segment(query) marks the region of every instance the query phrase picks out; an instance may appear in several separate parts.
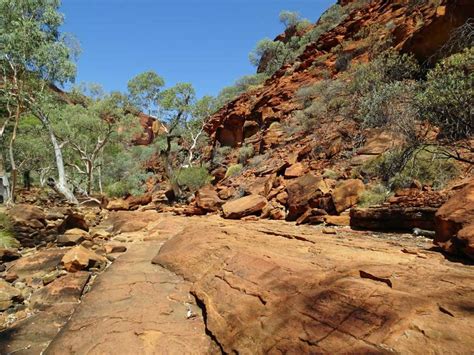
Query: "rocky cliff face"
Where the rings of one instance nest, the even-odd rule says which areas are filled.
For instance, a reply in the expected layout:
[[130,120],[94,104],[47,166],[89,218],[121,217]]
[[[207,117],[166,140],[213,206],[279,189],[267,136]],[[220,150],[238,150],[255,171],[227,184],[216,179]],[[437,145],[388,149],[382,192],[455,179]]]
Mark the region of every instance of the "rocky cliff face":
[[[323,35],[314,43],[310,44],[296,62],[283,67],[264,83],[262,88],[245,93],[224,107],[210,119],[206,129],[216,143],[231,146],[239,146],[247,139],[259,133],[263,136],[272,123],[286,120],[298,106],[294,93],[301,87],[312,84],[322,79],[327,70],[331,76],[337,76],[338,72],[336,65],[337,57],[348,53],[352,58],[352,62],[364,61],[368,60],[370,47],[366,42],[367,37],[361,36],[362,31],[369,32],[372,37],[391,37],[393,47],[403,52],[414,53],[418,60],[424,61],[434,54],[448,39],[451,30],[461,25],[474,14],[474,4],[467,0],[450,0],[432,1],[408,1],[404,0],[388,1],[377,0],[351,13],[337,26]],[[353,1],[339,1],[343,7]],[[343,52],[333,50],[344,44]]]

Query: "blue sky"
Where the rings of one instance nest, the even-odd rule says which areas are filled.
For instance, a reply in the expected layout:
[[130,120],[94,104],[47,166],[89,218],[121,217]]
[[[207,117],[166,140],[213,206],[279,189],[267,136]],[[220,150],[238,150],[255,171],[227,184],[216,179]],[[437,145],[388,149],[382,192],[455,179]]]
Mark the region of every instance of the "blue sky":
[[198,96],[207,95],[216,95],[220,89],[231,84],[240,76],[254,73],[256,69],[249,64],[248,55],[258,40],[267,37],[273,38],[284,30],[277,18],[281,10],[297,11],[303,16],[314,22],[326,8],[336,2],[332,0],[63,0],[61,11],[65,14],[66,21],[62,31],[72,33],[78,38],[82,51],[78,63],[78,73],[77,82],[92,82],[102,84],[106,90],[125,90],[127,81],[137,74],[147,70],[154,70],[165,79],[168,87],[178,82],[191,82],[197,90]]

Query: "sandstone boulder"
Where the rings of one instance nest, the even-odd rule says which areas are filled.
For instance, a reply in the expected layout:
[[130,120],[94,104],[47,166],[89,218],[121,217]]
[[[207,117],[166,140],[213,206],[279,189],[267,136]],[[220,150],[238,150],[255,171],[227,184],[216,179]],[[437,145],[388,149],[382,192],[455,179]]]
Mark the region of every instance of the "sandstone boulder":
[[274,182],[276,177],[273,173],[272,175],[265,176],[256,178],[254,182],[253,182],[246,188],[245,189],[248,194],[256,194],[261,195],[265,197],[267,197],[271,190],[273,186],[273,182]]
[[304,175],[306,171],[306,169],[303,163],[299,162],[301,163],[296,163],[292,165],[285,170],[284,176],[288,178],[294,178],[299,177]]
[[349,226],[350,224],[350,217],[347,213],[346,215],[335,216],[331,215],[327,215],[324,219],[327,225],[340,226]]
[[292,181],[287,187],[288,198],[287,203],[289,211],[287,219],[293,221],[295,220],[311,207],[317,207],[314,202],[317,198],[322,196],[330,190],[323,179],[312,174],[309,173]]
[[199,190],[196,194],[196,205],[202,209],[206,211],[218,211],[220,207],[224,202],[220,198],[216,190],[211,186],[205,186]]
[[234,187],[222,186],[219,191],[218,194],[219,198],[223,200],[227,200],[236,195],[237,192],[235,188]]
[[57,269],[60,264],[62,258],[68,250],[66,249],[45,249],[36,252],[33,255],[25,256],[15,261],[11,268],[9,270],[10,273],[15,273],[20,279],[24,279],[28,282],[35,278],[41,278],[45,275]]
[[74,228],[74,229],[67,230],[63,235],[58,236],[57,243],[61,246],[72,246],[80,244],[83,241],[89,237],[89,233],[81,229]]
[[434,242],[449,253],[464,255],[474,260],[474,178],[469,183],[447,201],[444,205],[440,207],[436,214],[435,220],[436,234]]
[[76,246],[65,254],[61,261],[65,269],[69,272],[76,272],[81,270],[85,270],[91,268],[99,268],[104,267],[107,261],[104,257],[99,255],[94,252],[87,249],[82,246]]
[[42,209],[36,206],[27,204],[18,204],[11,208],[8,212],[9,216],[13,219],[15,223],[27,223],[31,221],[39,221],[43,224],[45,224],[46,216]]
[[58,228],[59,233],[63,233],[68,230],[73,229],[80,229],[86,231],[90,230],[89,229],[89,224],[87,221],[85,215],[77,211],[67,211],[67,216],[62,223]]
[[66,275],[55,280],[32,294],[30,302],[31,306],[35,309],[40,309],[61,303],[71,303],[78,302],[84,288],[84,287],[89,279],[90,273],[83,271],[79,271],[75,273]]
[[332,200],[334,204],[336,211],[340,213],[349,208],[355,205],[358,201],[361,194],[365,189],[364,184],[361,180],[357,179],[349,179],[341,183],[332,193]]
[[249,195],[244,197],[228,202],[223,205],[223,214],[224,218],[235,219],[239,219],[246,216],[253,214],[260,213],[267,204],[266,198],[260,195]]
[[125,211],[130,209],[130,207],[129,202],[123,199],[118,199],[114,200],[111,200],[107,205],[106,209],[112,211]]
[[125,200],[128,204],[128,209],[133,210],[137,209],[138,207],[147,205],[152,202],[152,195],[150,194],[143,194],[145,195],[135,196],[130,196]]
[[0,311],[3,311],[7,309],[12,305],[14,301],[22,301],[23,298],[20,291],[7,282],[1,279],[0,280]]

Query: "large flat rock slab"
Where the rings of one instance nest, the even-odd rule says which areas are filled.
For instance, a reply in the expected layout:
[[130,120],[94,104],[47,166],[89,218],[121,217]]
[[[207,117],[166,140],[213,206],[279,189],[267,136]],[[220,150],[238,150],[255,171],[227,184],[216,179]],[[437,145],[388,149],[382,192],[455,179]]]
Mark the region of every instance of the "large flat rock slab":
[[150,262],[160,247],[162,238],[169,238],[172,234],[163,233],[161,238],[155,233],[154,239],[147,233],[151,240],[132,244],[124,255],[120,256],[95,282],[90,292],[83,297],[82,302],[70,320],[48,347],[44,354],[163,354],[208,353],[215,346],[206,334],[203,318],[190,293],[191,284],[169,271]]
[[206,312],[207,328],[226,353],[265,354],[302,353],[445,353],[468,354],[474,349],[474,273],[473,266],[451,263],[440,254],[430,250],[431,241],[410,239],[406,236],[382,234],[372,235],[347,229],[337,229],[337,235],[324,235],[321,229],[269,221],[247,222],[224,221],[209,217],[194,220],[192,224],[163,245],[153,262],[172,270],[193,283],[192,291]]

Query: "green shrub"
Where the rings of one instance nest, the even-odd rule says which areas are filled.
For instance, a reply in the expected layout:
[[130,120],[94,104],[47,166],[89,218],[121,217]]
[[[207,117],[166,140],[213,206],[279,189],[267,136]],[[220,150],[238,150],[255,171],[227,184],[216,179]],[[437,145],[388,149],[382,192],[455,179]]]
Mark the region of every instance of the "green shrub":
[[110,184],[105,187],[105,191],[108,196],[116,198],[121,198],[130,195],[134,196],[144,194],[146,190],[144,183],[148,174],[138,173],[136,174],[132,174],[125,177],[122,180],[114,182]]
[[243,165],[245,165],[250,158],[253,157],[254,153],[254,147],[251,145],[244,145],[246,146],[242,146],[239,150],[239,163]]
[[225,175],[226,179],[228,177],[233,177],[238,175],[241,173],[243,169],[243,165],[241,164],[235,164],[229,166]]
[[0,248],[20,247],[19,246],[19,242],[15,239],[15,235],[13,230],[13,226],[11,221],[7,215],[3,213],[0,213]]
[[370,162],[362,167],[362,172],[370,177],[374,177],[381,178],[384,183],[392,190],[400,188],[409,187],[414,180],[418,180],[423,184],[431,185],[434,189],[439,189],[445,186],[446,183],[458,175],[459,173],[456,163],[451,159],[447,159],[443,153],[436,150],[436,147],[428,147],[423,149],[409,150],[400,149],[385,153],[378,158]]
[[251,75],[244,76],[237,80],[234,85],[223,88],[219,93],[216,99],[216,107],[219,109],[228,103],[236,98],[241,94],[247,91],[257,87],[261,85],[269,77],[264,72],[259,74]]
[[190,167],[186,168],[183,168],[177,171],[174,177],[174,179],[180,187],[187,187],[192,193],[198,190],[202,187],[208,184],[212,181],[212,176],[210,175],[205,167]]
[[254,168],[259,166],[264,163],[269,159],[270,155],[269,153],[265,153],[265,154],[255,156],[250,159],[249,158],[248,165],[249,167]]
[[367,207],[381,204],[385,202],[390,195],[390,191],[382,184],[376,184],[365,190],[361,195],[358,204],[361,207]]
[[350,100],[347,94],[346,83],[341,80],[323,80],[313,85],[299,89],[296,96],[302,105],[303,109],[295,113],[295,117],[306,129],[310,129],[319,120],[337,115],[345,115],[350,108],[351,104]]
[[336,180],[340,177],[340,174],[337,172],[333,170],[327,169],[326,168],[323,172],[323,178],[331,179]]
[[434,124],[440,127],[445,137],[455,140],[469,137],[474,135],[474,46],[460,53],[452,55],[438,63],[434,69],[428,72],[425,89],[417,98],[417,102],[419,109],[420,118],[424,119],[428,119]]
[[395,51],[391,50],[381,54],[369,62],[355,66],[349,71],[349,75],[352,79],[348,87],[351,93],[358,95],[364,95],[370,92],[375,88],[383,84],[410,79],[414,79],[420,74],[420,67],[416,60],[412,55],[404,54],[400,54]]
[[417,94],[419,86],[413,81],[396,81],[394,82],[381,84],[375,87],[365,95],[360,98],[356,117],[367,127],[374,127],[395,126],[397,130],[410,128],[414,129],[417,116],[416,108],[413,102],[413,97]]

